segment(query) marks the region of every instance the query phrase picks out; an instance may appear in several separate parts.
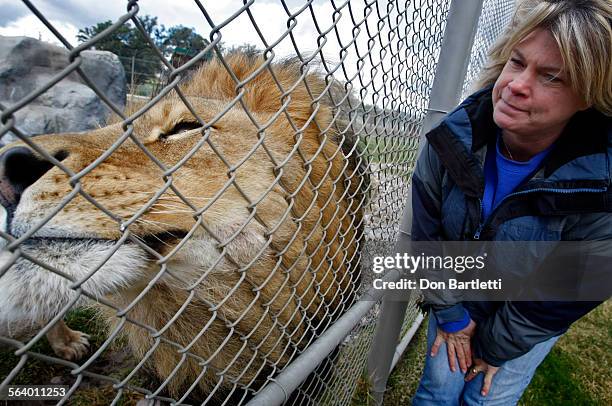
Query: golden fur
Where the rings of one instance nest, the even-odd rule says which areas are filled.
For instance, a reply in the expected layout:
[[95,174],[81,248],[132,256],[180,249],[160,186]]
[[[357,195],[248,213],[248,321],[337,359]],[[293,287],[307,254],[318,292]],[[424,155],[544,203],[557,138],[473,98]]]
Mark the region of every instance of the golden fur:
[[[79,280],[85,272],[79,264],[85,253],[100,260],[122,236],[122,222],[134,237],[153,246],[163,259],[128,238],[123,257],[101,269],[82,286],[117,308],[100,305],[111,329],[120,328],[138,359],[144,358],[162,381],[177,369],[167,389],[178,397],[202,374],[198,384],[200,392],[210,392],[223,373],[223,387],[248,383],[284,365],[349,306],[356,288],[361,216],[360,178],[351,160],[344,156],[325,80],[311,73],[302,77],[298,64],[292,61],[272,65],[272,76],[259,58],[236,54],[226,60],[233,74],[243,85],[239,87],[219,61],[203,65],[182,89],[200,118],[213,126],[203,134],[197,119],[173,91],[134,122],[134,136],[166,169],[160,168],[129,138],[78,181],[83,192],[115,217],[105,213],[79,194],[43,226],[24,250]],[[73,190],[68,175],[55,166],[24,191],[14,215],[10,231],[18,237],[44,218]],[[66,152],[62,163],[76,174],[89,166],[124,133],[121,122],[84,134],[38,136],[34,142],[51,153]],[[43,281],[19,287],[27,302],[56,292],[36,291],[51,278],[56,278],[57,304],[32,304],[16,310],[32,323],[46,323],[73,294],[67,281],[39,268]],[[69,265],[54,257],[43,244],[53,244],[52,250],[76,250]],[[66,334],[61,322],[53,331]],[[146,207],[143,213],[132,222],[135,213]],[[165,191],[155,200],[154,195],[165,187]],[[179,167],[174,166],[191,153]],[[74,338],[82,344],[82,335]],[[224,113],[231,100],[234,104]]]

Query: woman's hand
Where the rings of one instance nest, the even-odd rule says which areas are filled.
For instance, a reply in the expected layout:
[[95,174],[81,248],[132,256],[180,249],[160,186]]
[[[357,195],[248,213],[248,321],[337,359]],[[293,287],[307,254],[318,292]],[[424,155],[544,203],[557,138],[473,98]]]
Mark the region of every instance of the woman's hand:
[[467,382],[471,381],[478,373],[482,372],[485,374],[484,377],[483,386],[481,390],[481,395],[486,396],[489,392],[491,387],[493,376],[498,372],[499,368],[488,364],[488,363],[481,359],[475,359],[473,367],[471,367],[469,372],[465,379],[466,383]]
[[439,348],[442,343],[446,342],[450,370],[455,373],[456,369],[456,364],[455,359],[459,360],[459,366],[462,372],[465,373],[472,362],[471,341],[472,336],[475,334],[476,324],[472,319],[465,328],[454,333],[449,333],[445,332],[439,328],[437,330],[437,335],[431,350],[431,356],[434,357],[437,355]]

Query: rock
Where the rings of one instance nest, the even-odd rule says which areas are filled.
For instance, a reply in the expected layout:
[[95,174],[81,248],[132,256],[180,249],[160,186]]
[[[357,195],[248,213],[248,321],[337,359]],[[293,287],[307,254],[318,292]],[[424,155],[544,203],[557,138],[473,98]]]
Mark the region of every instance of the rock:
[[[15,125],[19,130],[29,135],[84,131],[104,125],[111,109],[87,86],[78,73],[73,72],[14,114],[16,120]],[[26,37],[0,37],[0,102],[5,108],[13,105],[35,90],[45,86],[56,75],[69,64],[69,51],[64,48]],[[80,53],[82,60],[80,67],[90,80],[116,105],[121,109],[125,108],[126,98],[126,83],[124,70],[117,56],[107,51],[84,51]],[[0,140],[0,146],[15,140],[14,134],[8,132]]]
[[48,382],[52,385],[60,385],[64,383],[63,377],[59,376],[55,376]]

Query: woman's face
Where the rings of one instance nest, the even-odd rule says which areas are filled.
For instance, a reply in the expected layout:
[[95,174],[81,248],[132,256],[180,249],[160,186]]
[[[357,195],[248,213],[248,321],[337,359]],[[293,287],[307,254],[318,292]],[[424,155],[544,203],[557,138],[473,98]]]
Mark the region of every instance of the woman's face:
[[493,88],[494,121],[502,130],[522,136],[555,137],[559,135],[570,118],[578,111],[588,107],[571,88],[566,74],[563,68],[563,61],[557,44],[548,30],[538,29],[526,36],[513,50]]

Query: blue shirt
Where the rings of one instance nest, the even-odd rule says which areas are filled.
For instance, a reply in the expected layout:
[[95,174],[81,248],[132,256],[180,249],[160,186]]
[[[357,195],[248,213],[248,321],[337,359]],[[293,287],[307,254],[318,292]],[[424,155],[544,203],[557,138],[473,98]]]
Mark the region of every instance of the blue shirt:
[[491,213],[501,202],[506,196],[514,191],[526,178],[537,170],[544,159],[552,148],[552,146],[534,156],[529,160],[525,162],[521,162],[508,159],[501,153],[500,148],[504,148],[501,133],[497,138],[496,147],[488,149],[485,161],[485,188],[483,198],[483,209],[484,221],[488,218]]

